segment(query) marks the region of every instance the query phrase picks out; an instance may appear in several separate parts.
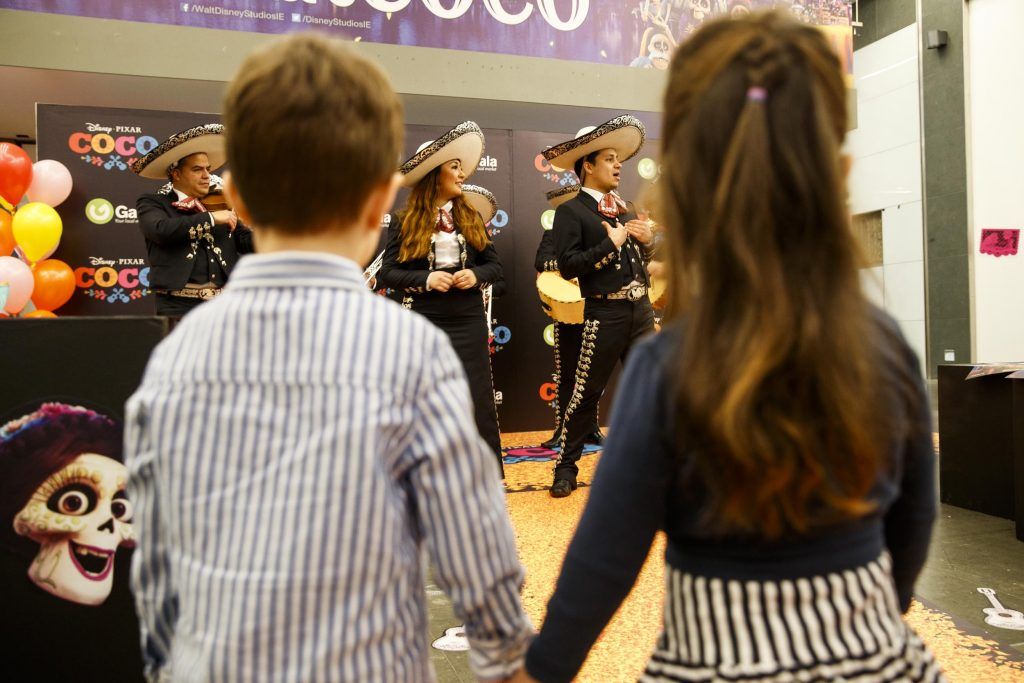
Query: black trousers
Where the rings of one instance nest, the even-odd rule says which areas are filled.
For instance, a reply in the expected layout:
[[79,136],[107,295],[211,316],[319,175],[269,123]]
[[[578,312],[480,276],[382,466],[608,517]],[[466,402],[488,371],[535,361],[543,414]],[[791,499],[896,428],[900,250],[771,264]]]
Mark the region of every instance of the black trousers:
[[597,417],[598,402],[617,362],[624,361],[633,344],[642,336],[653,330],[654,316],[650,301],[645,297],[639,301],[617,300],[608,301],[588,298],[585,303],[581,351],[575,375],[574,391],[565,411],[565,429],[563,433],[561,453],[556,463],[554,475],[555,480],[562,479],[575,483],[578,471],[577,461],[581,457],[586,438],[591,432]]
[[168,294],[158,292],[154,294],[157,315],[180,318],[204,302],[204,300],[196,298],[189,298],[172,296]]
[[447,334],[464,368],[469,385],[477,429],[495,456],[503,473],[500,433],[495,403],[485,314],[460,316],[438,315],[432,312],[422,312],[428,319]]
[[[555,403],[555,434],[564,428],[563,421],[565,408],[569,405],[572,395],[575,382],[575,371],[580,355],[584,325],[553,322],[554,338],[554,370],[553,379],[557,388]],[[595,411],[595,418],[592,427],[588,432],[588,436],[598,431],[598,411]]]

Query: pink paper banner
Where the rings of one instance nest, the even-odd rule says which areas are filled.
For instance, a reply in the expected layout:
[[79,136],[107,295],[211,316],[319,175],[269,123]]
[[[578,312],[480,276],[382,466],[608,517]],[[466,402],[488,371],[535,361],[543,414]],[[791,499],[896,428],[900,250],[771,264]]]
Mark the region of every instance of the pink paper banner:
[[1018,251],[1019,237],[1020,229],[982,229],[982,234],[980,248],[981,253],[995,256],[1016,255]]

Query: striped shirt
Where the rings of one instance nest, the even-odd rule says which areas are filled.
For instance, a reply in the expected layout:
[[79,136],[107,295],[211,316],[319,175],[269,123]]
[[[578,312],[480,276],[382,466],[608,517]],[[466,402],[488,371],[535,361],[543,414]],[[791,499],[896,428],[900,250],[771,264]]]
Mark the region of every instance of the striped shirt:
[[480,678],[500,678],[519,668],[532,627],[520,604],[519,589],[523,578],[493,456],[475,430],[467,384],[460,364],[445,335],[422,318],[367,290],[357,264],[334,255],[293,252],[246,256],[239,262],[223,294],[192,312],[156,350],[126,412],[126,458],[138,543],[131,570],[148,676],[183,681],[431,681],[424,586],[425,546],[439,586],[449,594],[470,641],[470,666]]

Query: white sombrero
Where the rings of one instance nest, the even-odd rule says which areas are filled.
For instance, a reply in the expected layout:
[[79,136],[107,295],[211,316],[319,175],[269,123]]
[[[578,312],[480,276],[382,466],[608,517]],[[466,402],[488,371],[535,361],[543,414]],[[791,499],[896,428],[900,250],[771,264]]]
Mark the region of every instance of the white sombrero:
[[572,139],[553,146],[543,151],[543,157],[553,165],[563,169],[572,169],[578,159],[596,151],[612,148],[618,153],[619,161],[624,161],[635,155],[645,141],[645,129],[643,123],[633,115],[622,115],[592,129],[586,128],[582,130]]
[[474,121],[465,121],[435,140],[424,143],[413,156],[399,167],[404,177],[403,186],[412,187],[435,168],[453,159],[460,159],[466,179],[476,170],[484,151],[484,136],[479,126]]
[[182,131],[171,136],[147,154],[134,162],[131,167],[134,172],[142,177],[163,180],[167,179],[169,170],[182,159],[192,154],[201,153],[207,154],[213,171],[221,167],[226,163],[226,154],[224,132],[224,126],[220,124],[206,124]]
[[494,217],[497,212],[498,205],[495,196],[488,190],[482,187],[474,185],[463,184],[462,188],[463,196],[467,203],[478,212],[483,220],[484,225],[487,225]]
[[546,192],[545,197],[552,207],[556,208],[563,203],[577,196],[582,187],[578,182],[567,186]]

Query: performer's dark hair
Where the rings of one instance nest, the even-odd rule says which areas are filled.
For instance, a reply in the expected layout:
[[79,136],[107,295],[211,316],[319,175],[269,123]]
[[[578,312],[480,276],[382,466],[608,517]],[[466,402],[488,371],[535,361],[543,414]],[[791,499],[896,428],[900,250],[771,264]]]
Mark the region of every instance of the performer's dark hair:
[[584,162],[593,164],[596,160],[601,150],[596,150],[588,154],[577,159],[574,165],[574,171],[581,183],[584,181],[584,175],[583,166]]
[[905,357],[896,358],[895,332],[879,321],[862,293],[859,276],[862,259],[850,226],[845,199],[846,161],[840,150],[847,128],[847,92],[838,58],[821,32],[777,13],[761,13],[747,18],[709,22],[677,50],[672,61],[664,103],[660,211],[666,230],[671,278],[669,320],[681,319],[686,341],[671,363],[679,453],[706,500],[705,521],[718,531],[774,537],[867,514],[874,508],[867,497],[892,440],[906,437],[916,421],[909,411],[925,399]]
[[309,233],[359,210],[372,190],[393,177],[404,137],[402,104],[379,66],[355,53],[338,40],[307,32],[281,39],[247,57],[227,90],[224,107],[228,159],[232,176],[256,225],[293,233]]
[[[435,231],[437,216],[437,191],[442,165],[432,170],[412,188],[405,208],[397,214],[401,222],[401,243],[398,260],[402,262],[425,258],[429,252],[431,237]],[[485,226],[480,215],[461,195],[453,199],[452,217],[460,232],[469,244],[480,252],[490,243]]]

